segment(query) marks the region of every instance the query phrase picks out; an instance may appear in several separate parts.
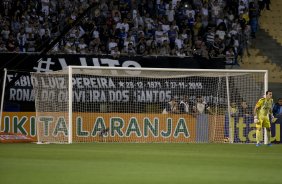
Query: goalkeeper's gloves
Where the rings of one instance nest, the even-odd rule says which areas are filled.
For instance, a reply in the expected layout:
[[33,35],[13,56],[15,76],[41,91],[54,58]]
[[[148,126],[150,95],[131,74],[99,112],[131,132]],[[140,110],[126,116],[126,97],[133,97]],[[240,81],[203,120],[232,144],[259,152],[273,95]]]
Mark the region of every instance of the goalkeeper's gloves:
[[275,123],[277,119],[277,117],[276,119],[272,113],[271,116],[271,123]]
[[258,120],[257,116],[254,116],[254,123],[257,123],[255,124],[259,123],[259,118]]

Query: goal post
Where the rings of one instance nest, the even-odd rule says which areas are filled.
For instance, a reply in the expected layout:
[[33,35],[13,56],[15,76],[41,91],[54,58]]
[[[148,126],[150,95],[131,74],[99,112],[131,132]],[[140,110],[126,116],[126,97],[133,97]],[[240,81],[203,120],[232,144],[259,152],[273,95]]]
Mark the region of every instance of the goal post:
[[6,84],[7,74],[7,70],[8,69],[4,68],[3,73],[2,85],[1,96],[0,112],[0,133],[2,129],[1,127],[2,123],[3,111],[4,104],[5,90]]
[[[177,142],[190,143],[231,142],[250,143],[255,142],[255,126],[253,122],[252,110],[257,100],[262,97],[267,89],[268,78],[268,70],[235,70],[201,69],[141,68],[110,67],[70,66],[67,69],[43,73],[31,73],[34,90],[37,125],[38,142],[66,143],[81,142]],[[247,108],[239,111],[241,104]]]

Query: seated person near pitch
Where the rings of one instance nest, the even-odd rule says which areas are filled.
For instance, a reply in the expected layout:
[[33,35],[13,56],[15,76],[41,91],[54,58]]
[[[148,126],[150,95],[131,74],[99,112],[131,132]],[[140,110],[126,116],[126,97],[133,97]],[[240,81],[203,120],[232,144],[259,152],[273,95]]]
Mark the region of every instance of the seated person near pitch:
[[186,95],[182,97],[184,98],[180,101],[179,106],[179,112],[183,114],[187,114],[192,112],[192,105],[189,101],[189,97]]
[[176,97],[172,97],[170,101],[165,104],[165,107],[162,113],[162,114],[177,113],[175,114],[179,113],[179,109],[178,104],[175,98]]
[[250,108],[245,100],[242,100],[240,103],[240,105],[238,109],[239,109],[239,116],[241,117],[246,116],[250,116],[252,115],[252,111],[251,106]]
[[193,107],[192,106],[193,110],[193,113],[199,114],[203,114],[212,113],[211,108],[204,100],[202,96],[197,96],[196,99],[196,101]]

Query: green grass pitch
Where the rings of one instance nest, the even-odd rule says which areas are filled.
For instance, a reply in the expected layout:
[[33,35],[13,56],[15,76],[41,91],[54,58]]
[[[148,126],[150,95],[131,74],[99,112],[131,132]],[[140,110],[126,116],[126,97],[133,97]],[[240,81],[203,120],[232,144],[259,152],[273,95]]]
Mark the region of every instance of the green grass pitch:
[[282,145],[274,145],[270,147],[265,146],[257,147],[253,144],[170,144],[166,143],[162,144],[120,143],[85,143],[81,144],[60,145],[56,144],[43,145],[29,144],[0,144],[0,183],[3,184],[189,184],[275,184],[282,183]]

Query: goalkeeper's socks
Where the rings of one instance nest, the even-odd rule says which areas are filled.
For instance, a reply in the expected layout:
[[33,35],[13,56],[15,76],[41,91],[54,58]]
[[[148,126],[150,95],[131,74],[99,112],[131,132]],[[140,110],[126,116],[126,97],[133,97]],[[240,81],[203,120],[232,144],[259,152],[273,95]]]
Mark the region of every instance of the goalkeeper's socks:
[[259,142],[260,136],[260,130],[256,130],[256,142],[259,143],[260,141]]
[[267,138],[270,144],[271,133],[272,132],[268,131],[265,133],[267,134]]

